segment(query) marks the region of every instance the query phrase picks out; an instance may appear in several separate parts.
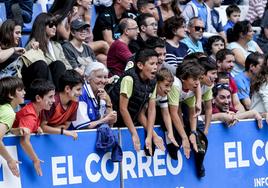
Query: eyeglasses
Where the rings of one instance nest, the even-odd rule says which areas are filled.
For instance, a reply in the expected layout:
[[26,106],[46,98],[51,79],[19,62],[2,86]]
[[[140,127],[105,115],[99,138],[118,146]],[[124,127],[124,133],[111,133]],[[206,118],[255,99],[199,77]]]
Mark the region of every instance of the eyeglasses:
[[154,22],[154,23],[149,24],[146,26],[158,27],[158,23]]
[[55,21],[49,21],[45,24],[50,28],[52,28],[52,27],[57,25]]
[[129,28],[126,29],[130,30],[138,30],[139,29],[138,26],[137,27]]
[[195,31],[200,32],[204,32],[205,28],[203,27],[198,26],[194,26]]

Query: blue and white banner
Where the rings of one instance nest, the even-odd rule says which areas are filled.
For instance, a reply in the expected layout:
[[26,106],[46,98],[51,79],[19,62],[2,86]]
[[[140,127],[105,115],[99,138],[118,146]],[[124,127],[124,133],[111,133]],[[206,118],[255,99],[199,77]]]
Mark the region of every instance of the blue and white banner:
[[[84,132],[79,132],[78,140],[74,141],[71,137],[67,137],[63,135],[53,135],[31,136],[31,143],[39,158],[45,162],[41,164],[43,173],[42,177],[37,176],[32,162],[19,145],[19,137],[5,137],[4,142],[10,152],[12,150],[12,156],[22,162],[19,166],[21,176],[18,178],[11,174],[5,162],[1,157],[0,180],[0,188],[48,188],[53,187],[76,188],[83,187],[98,188],[110,186],[117,188],[120,188],[120,172],[119,163],[114,163],[110,160],[111,156],[111,152],[103,153],[95,150],[96,135],[96,131],[86,131]],[[119,134],[115,130],[115,134]]]
[[[178,160],[173,160],[167,155],[167,151],[163,152],[157,149],[153,157],[146,157],[143,151],[138,152],[134,152],[133,145],[129,146],[131,140],[131,136],[127,130],[121,130],[122,142],[122,146],[124,151],[123,176],[124,188],[131,188],[143,187],[150,188],[202,188],[241,188],[268,187],[268,127],[265,122],[263,129],[258,129],[255,121],[241,121],[234,127],[228,128],[220,123],[215,123],[211,125],[208,137],[208,149],[204,164],[206,171],[206,176],[201,179],[197,178],[195,170],[194,159],[194,155],[191,151],[191,158],[186,160],[182,148],[178,153]],[[140,136],[143,149],[144,143],[144,130],[139,128],[138,133]],[[156,132],[163,137],[163,133],[159,128],[155,128]]]
[[[196,178],[194,161],[192,152],[190,160],[185,158],[181,149],[178,153],[178,160],[171,159],[167,152],[163,152],[157,149],[153,157],[146,157],[143,150],[144,142],[144,130],[138,127],[138,133],[140,137],[142,148],[141,152],[136,152],[133,147],[131,136],[128,129],[114,130],[115,134],[120,134],[121,141],[123,152],[123,159],[121,168],[119,163],[113,163],[110,159],[111,153],[102,153],[95,150],[96,134],[96,130],[78,132],[78,141],[73,141],[71,137],[67,137],[62,135],[53,135],[31,136],[31,142],[36,152],[40,159],[45,160],[42,164],[43,176],[41,177],[37,176],[31,160],[26,155],[20,146],[18,137],[8,136],[4,138],[4,142],[12,156],[22,162],[19,166],[21,175],[20,178],[14,177],[10,172],[5,161],[0,156],[0,188],[48,188],[52,187],[81,188],[87,187],[94,188],[104,188],[108,187],[119,188],[186,188],[241,188],[268,187],[268,127],[265,122],[264,129],[259,130],[254,121],[241,121],[235,127],[228,128],[220,123],[212,124],[208,134],[209,146],[205,160],[206,176],[201,179]],[[164,134],[160,128],[155,128],[155,131],[164,139]]]

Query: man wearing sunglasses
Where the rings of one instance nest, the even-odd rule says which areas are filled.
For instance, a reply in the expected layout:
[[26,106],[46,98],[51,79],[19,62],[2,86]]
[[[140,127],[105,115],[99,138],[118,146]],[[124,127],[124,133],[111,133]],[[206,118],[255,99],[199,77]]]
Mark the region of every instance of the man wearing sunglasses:
[[202,36],[203,38],[203,33],[205,29],[204,23],[201,18],[196,17],[192,17],[194,18],[191,18],[188,24],[188,36],[181,41],[186,44],[192,53],[197,52],[204,52],[203,47],[201,42]]
[[231,100],[232,102],[231,96],[231,92],[230,88],[228,84],[216,84],[213,89],[213,95],[214,99],[213,100],[213,111],[212,120],[215,121],[221,121],[225,123],[228,127],[235,125],[239,120],[244,119],[256,119],[257,121],[258,128],[262,128],[263,126],[262,121],[262,117],[257,111],[253,110],[248,111],[244,112],[240,112],[231,106]]

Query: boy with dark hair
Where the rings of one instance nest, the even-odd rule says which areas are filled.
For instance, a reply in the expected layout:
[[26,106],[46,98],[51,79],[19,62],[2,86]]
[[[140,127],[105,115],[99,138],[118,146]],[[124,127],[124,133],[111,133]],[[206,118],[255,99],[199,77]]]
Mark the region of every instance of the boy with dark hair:
[[59,134],[73,137],[75,141],[78,135],[75,131],[71,131],[67,130],[70,125],[71,121],[76,120],[76,114],[78,106],[79,97],[82,93],[82,88],[83,80],[82,76],[74,70],[68,70],[59,78],[59,92],[55,96],[55,102],[52,106],[50,110],[45,112],[46,122],[42,123],[42,127],[44,132],[52,134]]
[[236,22],[237,23],[239,21],[240,17],[241,10],[240,9],[236,4],[233,4],[229,5],[226,9],[226,13],[228,20],[226,24],[223,28],[225,33],[226,33],[229,28],[233,28]]
[[140,50],[145,48],[145,41],[151,37],[156,37],[157,35],[158,24],[155,18],[152,14],[148,13],[144,13],[137,16],[136,20],[139,27],[140,34],[139,32],[137,39],[138,40],[132,40],[129,44],[129,48],[132,53],[135,53]]
[[20,142],[21,145],[24,150],[30,157],[33,162],[34,167],[38,175],[42,177],[42,172],[40,162],[44,161],[40,160],[34,150],[30,141],[31,133],[35,133],[42,134],[43,132],[40,126],[43,119],[43,110],[50,110],[51,106],[55,101],[54,97],[55,93],[55,87],[50,81],[39,79],[32,81],[29,90],[30,95],[29,95],[31,102],[25,106],[18,112],[16,114],[16,118],[14,122],[13,127],[15,128],[19,127],[24,129],[28,133],[21,137]]
[[159,16],[155,5],[154,0],[137,0],[137,5],[138,13],[140,14],[144,13],[148,13],[152,14],[155,18],[157,20],[159,20]]
[[174,77],[170,70],[166,68],[162,68],[157,72],[156,77],[157,81],[156,96],[157,94],[156,101],[157,109],[156,124],[165,125],[165,127],[162,126],[164,130],[165,132],[166,130],[166,134],[167,148],[169,152],[169,143],[173,143],[176,147],[180,147],[179,146],[176,140],[175,140],[173,131],[172,122],[168,107],[168,100],[167,96],[171,89],[172,85],[174,81]]
[[[195,95],[194,93],[200,85],[200,81],[201,77],[204,73],[204,68],[195,60],[190,61],[180,64],[176,72],[176,76],[170,92],[168,94],[168,100],[170,113],[172,121],[179,135],[175,137],[179,143],[181,142],[184,150],[184,154],[186,158],[190,158],[190,143],[191,143],[196,154],[198,151],[196,140],[197,138],[197,118],[195,109],[196,97],[192,97]],[[181,104],[187,103],[187,110],[183,110],[188,114],[188,118],[183,118]],[[199,177],[203,172],[200,165],[197,169]],[[185,128],[184,124],[183,119],[186,119],[187,126]]]
[[[208,130],[211,122],[212,108],[212,98],[213,100],[212,92],[212,88],[214,84],[217,77],[217,67],[215,63],[208,61],[208,57],[204,56],[197,59],[197,60],[204,69],[205,70],[204,74],[200,80],[201,87],[201,91],[202,99],[204,106],[204,110],[205,118],[204,127],[199,127],[204,133],[206,135],[208,134]],[[188,100],[191,100],[191,97],[187,99],[186,100],[185,98],[186,104]],[[204,124],[202,123],[201,123],[202,125]]]
[[8,167],[14,176],[15,176],[19,177],[20,175],[19,170],[17,166],[20,162],[14,159],[10,154],[6,148],[3,142],[3,139],[4,135],[10,131],[12,134],[19,135],[24,135],[25,131],[21,128],[12,128],[12,125],[15,119],[16,114],[15,114],[14,110],[18,105],[23,103],[24,101],[24,96],[25,94],[24,87],[23,83],[21,79],[16,77],[5,77],[0,79],[0,112],[1,110],[0,117],[0,156],[1,156],[6,160]]
[[109,94],[112,100],[113,107],[118,113],[117,123],[114,125],[118,127],[127,126],[131,134],[134,147],[136,151],[140,151],[140,140],[136,131],[135,126],[138,122],[138,118],[145,104],[148,103],[148,111],[146,125],[144,125],[147,131],[147,136],[145,141],[146,149],[150,149],[149,150],[150,155],[152,155],[152,139],[153,127],[155,119],[155,103],[156,93],[155,89],[156,83],[155,77],[157,69],[157,61],[158,63],[157,53],[153,50],[149,49],[145,49],[137,53],[135,57],[135,67],[128,70],[122,76],[115,85]]
[[145,43],[145,47],[151,49],[155,50],[157,52],[158,56],[158,64],[157,69],[159,70],[161,68],[165,61],[166,55],[166,41],[163,39],[159,37],[150,37]]
[[220,83],[224,83],[229,85],[230,81],[229,80],[229,73],[227,72],[218,72],[217,75],[216,84]]

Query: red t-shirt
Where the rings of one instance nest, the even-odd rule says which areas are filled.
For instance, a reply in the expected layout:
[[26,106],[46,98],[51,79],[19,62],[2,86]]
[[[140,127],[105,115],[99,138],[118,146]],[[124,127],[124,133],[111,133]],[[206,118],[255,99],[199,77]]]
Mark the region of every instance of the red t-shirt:
[[30,103],[23,107],[20,111],[16,113],[16,118],[13,124],[13,126],[14,128],[23,127],[30,129],[31,133],[37,132],[37,130],[40,126],[42,119],[42,112],[38,115],[36,112],[32,102],[30,102]]
[[72,121],[76,120],[77,109],[78,107],[78,102],[72,101],[70,101],[68,106],[67,109],[65,109],[63,108],[61,103],[59,94],[57,93],[55,96],[55,101],[49,111],[45,111],[45,116],[49,126],[52,126],[57,127],[58,125],[62,125],[66,123],[68,121]]
[[231,94],[234,94],[238,92],[238,89],[234,79],[230,76],[229,79],[229,83],[231,91]]
[[129,49],[126,43],[123,42],[118,39],[119,40],[114,41],[110,47],[110,48],[107,55],[107,66],[110,71],[112,75],[116,75],[121,76],[123,73],[125,69],[126,65],[132,54]]

